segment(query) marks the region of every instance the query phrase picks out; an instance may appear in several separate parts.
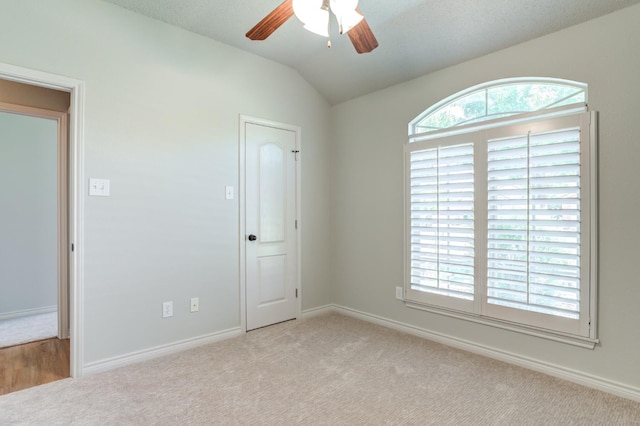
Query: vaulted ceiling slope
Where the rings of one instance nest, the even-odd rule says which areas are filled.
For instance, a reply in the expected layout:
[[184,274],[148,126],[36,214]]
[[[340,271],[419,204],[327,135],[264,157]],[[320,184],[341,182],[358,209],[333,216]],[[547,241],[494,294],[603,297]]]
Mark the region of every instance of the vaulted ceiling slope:
[[379,42],[379,47],[370,53],[360,55],[356,53],[348,37],[337,34],[337,24],[331,27],[332,48],[328,49],[324,38],[304,30],[297,19],[291,18],[265,41],[250,41],[244,34],[283,1],[275,0],[103,0],[108,2],[264,57],[294,68],[333,105],[346,101],[377,90],[556,31],[635,4],[640,0],[359,0],[359,6]]

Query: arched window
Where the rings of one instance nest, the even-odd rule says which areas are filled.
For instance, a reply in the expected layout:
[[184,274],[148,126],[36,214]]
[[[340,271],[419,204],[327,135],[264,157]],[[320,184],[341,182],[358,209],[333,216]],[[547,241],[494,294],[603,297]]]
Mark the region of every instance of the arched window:
[[587,88],[585,84],[563,80],[523,78],[486,83],[458,93],[429,108],[409,124],[409,135],[405,148],[405,168],[406,260],[405,301],[411,306],[591,347],[595,344],[596,248],[595,239],[596,207],[595,113],[587,112]]
[[416,134],[452,128],[522,114],[552,109],[573,104],[585,105],[587,101],[587,85],[580,83],[566,80],[552,79],[539,79],[522,78],[494,81],[476,86],[458,93],[432,106],[411,122],[410,134]]

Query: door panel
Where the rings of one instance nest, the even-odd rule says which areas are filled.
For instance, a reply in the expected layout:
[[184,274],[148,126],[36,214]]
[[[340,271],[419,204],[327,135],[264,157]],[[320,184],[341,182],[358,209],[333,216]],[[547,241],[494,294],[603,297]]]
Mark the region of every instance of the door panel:
[[258,204],[260,225],[259,230],[261,243],[268,243],[284,242],[286,231],[287,196],[286,191],[286,177],[287,172],[285,151],[282,147],[272,143],[268,143],[260,147],[258,166],[260,171]]
[[296,135],[294,131],[251,123],[245,123],[245,179],[246,183],[245,196],[245,229],[248,236],[245,240],[246,294],[247,331],[253,329],[295,318],[298,312],[297,291],[297,239],[295,222],[296,218],[296,170],[295,163]]
[[271,303],[281,302],[286,300],[286,274],[287,270],[286,265],[286,255],[271,256],[258,258],[258,281],[259,291],[258,308]]

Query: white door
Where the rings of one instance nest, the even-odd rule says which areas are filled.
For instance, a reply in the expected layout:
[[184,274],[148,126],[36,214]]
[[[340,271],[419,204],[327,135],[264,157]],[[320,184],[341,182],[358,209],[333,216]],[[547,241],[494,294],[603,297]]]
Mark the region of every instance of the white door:
[[296,187],[297,134],[295,130],[248,122],[245,122],[245,229],[246,325],[249,330],[296,318],[298,314],[297,256]]

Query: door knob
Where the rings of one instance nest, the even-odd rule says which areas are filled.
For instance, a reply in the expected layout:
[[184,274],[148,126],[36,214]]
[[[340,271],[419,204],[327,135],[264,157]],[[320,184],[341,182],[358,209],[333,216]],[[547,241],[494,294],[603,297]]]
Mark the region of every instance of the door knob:
[[257,239],[257,238],[254,234],[250,234],[248,237],[248,240],[251,241],[256,241]]

